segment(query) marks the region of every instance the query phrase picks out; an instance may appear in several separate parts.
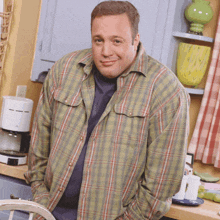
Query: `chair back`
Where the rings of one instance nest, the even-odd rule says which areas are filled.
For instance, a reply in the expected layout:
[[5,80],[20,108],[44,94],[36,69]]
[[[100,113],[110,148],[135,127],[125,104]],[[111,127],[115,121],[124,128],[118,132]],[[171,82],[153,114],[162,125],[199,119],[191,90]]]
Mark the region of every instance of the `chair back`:
[[33,215],[34,213],[38,214],[47,220],[55,220],[55,219],[49,210],[43,206],[35,202],[25,200],[17,199],[8,199],[4,200],[0,200],[0,211],[6,210],[10,210],[9,220],[11,220],[13,219],[14,211],[18,210],[22,211],[26,211],[29,212],[29,219],[27,220],[31,220],[33,219]]

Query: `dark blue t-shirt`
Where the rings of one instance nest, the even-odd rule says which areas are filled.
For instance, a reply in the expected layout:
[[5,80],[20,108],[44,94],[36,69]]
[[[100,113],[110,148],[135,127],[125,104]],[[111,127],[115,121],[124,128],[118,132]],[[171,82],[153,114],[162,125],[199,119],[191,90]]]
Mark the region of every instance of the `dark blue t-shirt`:
[[77,217],[77,213],[78,203],[81,185],[82,181],[84,161],[88,142],[91,134],[94,128],[105,109],[107,104],[116,90],[117,86],[116,82],[117,78],[109,79],[100,74],[98,70],[94,69],[93,71],[95,80],[95,95],[92,109],[90,117],[88,122],[87,135],[86,140],[81,153],[71,176],[67,186],[62,197],[57,206],[52,213],[57,220],[75,220]]

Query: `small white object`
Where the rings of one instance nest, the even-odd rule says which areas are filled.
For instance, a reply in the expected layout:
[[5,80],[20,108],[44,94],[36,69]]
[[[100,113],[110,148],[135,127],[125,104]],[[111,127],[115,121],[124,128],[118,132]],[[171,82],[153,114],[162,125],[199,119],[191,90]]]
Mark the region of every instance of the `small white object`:
[[188,178],[188,176],[184,175],[182,179],[181,186],[179,192],[174,195],[173,198],[179,200],[183,200],[185,196],[185,191]]
[[26,97],[26,93],[27,87],[26,85],[18,85],[17,88],[16,93],[16,97],[21,97],[25,98]]
[[200,181],[200,177],[193,175],[189,175],[188,181],[188,185],[187,190],[185,194],[185,199],[190,200],[197,200],[199,186],[201,185]]
[[11,131],[24,132],[28,132],[30,128],[30,123],[32,112],[33,105],[33,101],[30,99],[12,96],[3,96],[2,110],[1,115],[1,127],[4,129]]

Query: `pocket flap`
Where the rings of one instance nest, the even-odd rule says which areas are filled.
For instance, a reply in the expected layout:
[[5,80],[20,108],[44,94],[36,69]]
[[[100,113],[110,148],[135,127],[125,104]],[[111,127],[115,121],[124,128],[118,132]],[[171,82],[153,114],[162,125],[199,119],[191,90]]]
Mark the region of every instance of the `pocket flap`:
[[74,93],[73,93],[70,91],[68,91],[62,88],[58,88],[58,90],[57,88],[54,94],[54,99],[57,101],[62,103],[66,105],[73,106],[77,106],[82,102],[81,91],[80,93],[80,88]]
[[114,109],[117,114],[123,114],[129,117],[146,117],[148,115],[148,111],[143,107],[144,105],[136,103],[134,106],[128,105],[123,106],[122,104],[118,103],[119,104],[115,104]]

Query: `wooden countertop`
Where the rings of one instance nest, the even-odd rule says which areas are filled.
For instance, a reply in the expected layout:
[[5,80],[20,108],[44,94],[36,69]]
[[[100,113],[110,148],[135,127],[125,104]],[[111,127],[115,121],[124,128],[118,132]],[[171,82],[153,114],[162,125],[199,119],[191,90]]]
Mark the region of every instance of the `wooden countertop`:
[[24,181],[24,175],[23,175],[28,169],[27,165],[14,166],[10,166],[3,163],[0,163],[0,174],[6,175],[7,176],[14,177],[19,179],[23,179]]
[[[183,220],[189,220],[187,219],[194,220],[220,220],[220,215],[219,217],[218,212],[220,212],[220,203],[216,203],[208,200],[204,200],[204,204],[194,207],[172,204],[170,209],[166,215],[164,216],[169,217],[174,219]],[[0,164],[0,174],[24,180],[24,175],[23,175],[28,169],[27,165],[15,166],[11,166],[1,163]]]
[[166,215],[164,216],[180,220],[220,220],[220,215],[219,217],[218,212],[220,212],[220,203],[212,202],[214,201],[204,200],[204,204],[195,207],[189,206],[185,206],[174,204],[172,204],[170,209]]

